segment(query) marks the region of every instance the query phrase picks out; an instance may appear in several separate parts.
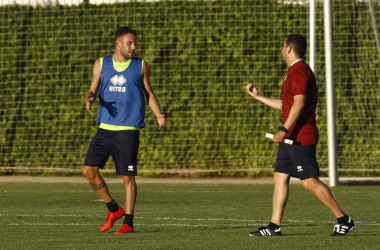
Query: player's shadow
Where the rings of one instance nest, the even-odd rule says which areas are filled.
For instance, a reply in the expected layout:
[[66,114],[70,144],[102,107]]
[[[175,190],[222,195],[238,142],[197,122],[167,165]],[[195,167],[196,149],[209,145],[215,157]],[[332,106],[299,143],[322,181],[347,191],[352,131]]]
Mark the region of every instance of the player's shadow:
[[116,117],[117,113],[117,108],[113,106],[116,102],[106,102],[102,97],[98,98],[100,99],[100,106],[101,106],[107,109],[108,113],[113,117]]
[[380,185],[380,180],[353,180],[351,181],[340,181],[338,182],[338,186],[376,186]]

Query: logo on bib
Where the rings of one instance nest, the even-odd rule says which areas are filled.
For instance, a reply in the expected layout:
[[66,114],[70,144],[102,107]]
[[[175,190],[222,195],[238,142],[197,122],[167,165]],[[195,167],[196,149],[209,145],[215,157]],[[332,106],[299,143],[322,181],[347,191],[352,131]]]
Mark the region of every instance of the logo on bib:
[[120,77],[116,75],[114,76],[109,80],[116,86],[117,85],[121,86],[127,81],[122,74]]
[[120,87],[127,81],[122,74],[121,76],[115,75],[110,80],[114,86],[110,86],[109,89],[112,92],[125,92],[126,88],[124,87]]

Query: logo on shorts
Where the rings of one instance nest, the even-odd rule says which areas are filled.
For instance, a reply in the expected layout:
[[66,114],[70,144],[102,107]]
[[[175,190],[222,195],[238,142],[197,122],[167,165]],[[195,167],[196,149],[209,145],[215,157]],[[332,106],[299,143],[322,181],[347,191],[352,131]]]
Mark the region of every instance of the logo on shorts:
[[303,171],[303,170],[302,166],[297,166],[298,172]]
[[128,166],[128,171],[134,171],[134,167],[131,165]]

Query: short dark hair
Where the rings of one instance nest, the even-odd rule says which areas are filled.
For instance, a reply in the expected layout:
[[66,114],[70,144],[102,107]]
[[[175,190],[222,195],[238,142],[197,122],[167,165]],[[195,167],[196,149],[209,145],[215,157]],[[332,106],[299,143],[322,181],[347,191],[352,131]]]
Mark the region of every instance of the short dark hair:
[[134,35],[137,36],[137,32],[133,29],[125,26],[123,26],[119,28],[118,29],[115,34],[115,41],[121,37],[125,36],[124,35],[129,33]]
[[303,58],[305,54],[307,47],[307,43],[306,39],[303,35],[297,34],[290,34],[292,35],[288,35],[285,42],[287,47],[291,45],[293,49],[295,54],[301,58]]

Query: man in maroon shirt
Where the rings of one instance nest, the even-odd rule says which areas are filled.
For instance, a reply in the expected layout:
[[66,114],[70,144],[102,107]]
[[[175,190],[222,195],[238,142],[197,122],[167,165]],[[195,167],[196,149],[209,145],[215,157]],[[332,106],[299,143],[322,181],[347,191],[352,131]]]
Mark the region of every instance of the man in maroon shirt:
[[[277,99],[260,96],[254,84],[247,84],[246,89],[247,93],[255,99],[271,107],[282,111],[282,121],[283,125],[280,129],[273,137],[273,141],[279,143],[274,176],[273,212],[270,224],[265,227],[260,227],[258,231],[249,233],[250,236],[282,236],[281,221],[285,208],[289,192],[289,181],[291,176],[299,178],[304,188],[313,193],[325,206],[331,210],[336,217],[338,222],[335,226],[332,236],[344,236],[355,227],[354,221],[347,215],[344,212],[336,200],[330,189],[318,178],[320,172],[318,164],[316,160],[316,147],[319,137],[319,133],[316,124],[316,109],[318,98],[318,86],[315,75],[303,59],[307,46],[306,38],[303,35],[293,34],[286,37],[282,50],[282,58],[289,67],[282,86],[281,98]],[[285,137],[294,141],[293,145],[288,145],[281,142]]]

